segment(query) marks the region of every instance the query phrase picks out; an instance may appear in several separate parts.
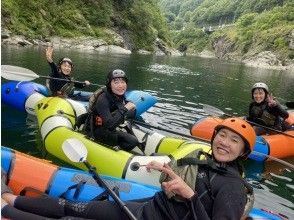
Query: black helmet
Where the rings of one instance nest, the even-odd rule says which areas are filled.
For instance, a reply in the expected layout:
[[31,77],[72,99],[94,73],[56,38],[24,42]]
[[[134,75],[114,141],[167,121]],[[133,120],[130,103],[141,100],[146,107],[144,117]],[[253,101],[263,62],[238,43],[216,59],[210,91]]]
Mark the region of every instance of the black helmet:
[[110,86],[111,81],[116,78],[123,78],[127,84],[128,80],[126,73],[122,70],[120,69],[116,69],[114,70],[109,72],[107,76],[106,82],[106,86]]
[[71,59],[66,57],[65,57],[60,59],[58,64],[59,66],[63,63],[66,62],[70,64],[73,69],[73,63]]

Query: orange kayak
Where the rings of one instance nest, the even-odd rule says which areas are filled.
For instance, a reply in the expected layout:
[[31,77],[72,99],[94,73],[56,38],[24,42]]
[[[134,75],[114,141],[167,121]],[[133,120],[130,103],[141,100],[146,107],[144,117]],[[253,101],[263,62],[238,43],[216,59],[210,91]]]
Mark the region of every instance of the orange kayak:
[[[267,160],[270,157],[282,158],[294,156],[294,130],[289,130],[284,132],[268,135],[257,136],[256,141],[254,148],[254,152],[248,156],[249,158],[254,160],[261,161]],[[197,121],[192,127],[190,131],[193,136],[204,139],[210,141],[214,131],[215,126],[219,124],[223,119],[216,117],[204,117]],[[294,112],[289,112],[289,116],[286,121],[291,125],[294,125]]]

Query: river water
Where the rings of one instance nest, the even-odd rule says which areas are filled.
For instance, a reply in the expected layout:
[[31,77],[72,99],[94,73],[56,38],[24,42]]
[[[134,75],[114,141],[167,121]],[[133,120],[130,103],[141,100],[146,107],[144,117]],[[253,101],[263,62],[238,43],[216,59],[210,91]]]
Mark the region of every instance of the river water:
[[[60,50],[56,49],[53,54],[56,61],[61,57],[70,57],[74,63],[74,76],[76,80],[87,80],[99,84],[104,84],[106,74],[112,69],[122,68],[129,76],[129,88],[146,91],[155,96],[158,101],[155,106],[142,115],[143,119],[152,125],[181,133],[189,134],[189,129],[197,119],[208,114],[202,104],[213,106],[228,114],[239,116],[247,113],[249,103],[251,99],[251,86],[256,82],[261,81],[267,83],[272,93],[282,104],[288,101],[294,101],[294,71],[269,70],[247,67],[239,63],[194,57],[174,57],[143,55],[126,55],[100,54],[94,51],[85,51],[64,49]],[[245,166],[247,176],[256,187],[256,201],[255,206],[272,210],[285,215],[290,219],[294,219],[294,174],[292,170],[276,162],[257,163],[253,161],[246,161]],[[38,157],[45,157],[61,165],[65,165],[51,156],[44,153],[35,118],[19,112],[6,106],[1,105],[1,144]],[[48,75],[49,67],[45,58],[45,48],[39,47],[29,48],[10,46],[1,46],[1,64],[19,66],[27,68],[42,76]],[[294,164],[294,158],[285,158],[287,162]],[[45,80],[42,78],[33,81],[43,84]],[[87,88],[88,92],[98,89],[92,86]],[[2,83],[6,82],[2,78]],[[158,132],[167,133],[159,130]]]

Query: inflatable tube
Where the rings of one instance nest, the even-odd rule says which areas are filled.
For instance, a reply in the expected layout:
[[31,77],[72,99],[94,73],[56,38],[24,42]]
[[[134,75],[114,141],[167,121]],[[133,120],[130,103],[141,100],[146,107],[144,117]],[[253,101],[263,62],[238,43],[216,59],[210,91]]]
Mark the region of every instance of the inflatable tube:
[[[255,145],[253,150],[258,153],[260,153],[274,157],[279,158],[283,158],[287,157],[294,156],[294,142],[294,138],[279,133],[275,134],[267,135],[257,136]],[[215,117],[204,117],[197,121],[192,127],[190,131],[191,135],[196,136],[194,137],[202,138],[209,141],[211,139],[214,129],[217,124],[223,120],[219,118]],[[249,155],[249,158],[255,160],[260,161],[264,161],[269,158],[265,156],[259,155],[253,153]],[[287,119],[290,124],[292,123],[292,118],[294,118],[294,112],[289,112],[289,118]],[[288,130],[290,131],[285,131],[285,133],[294,136],[294,130]]]
[[[94,199],[106,190],[104,188],[99,186],[89,173],[79,170],[56,166],[48,161],[36,158],[5,147],[1,147],[1,167],[8,173],[8,185],[13,191],[17,195],[21,192],[25,193],[25,189],[27,189],[27,195],[32,195],[32,190],[28,189],[28,187],[32,188],[42,193],[46,193],[53,197],[60,197],[62,194],[64,198],[74,201],[88,201]],[[139,184],[132,182],[107,176],[102,176],[102,179],[108,183],[112,187],[117,187],[121,199],[126,201],[136,199],[141,199],[150,197],[160,190],[160,188]],[[80,186],[74,187],[73,186],[80,184]]]
[[[12,107],[20,111],[29,113],[30,114],[35,115],[34,108],[37,102],[46,96],[49,96],[49,92],[46,86],[31,82],[22,82],[12,81],[7,83],[6,83],[1,86],[1,93],[2,103]],[[127,91],[126,95],[126,99],[132,102],[136,105],[136,116],[138,117],[147,110],[154,105],[157,101],[155,97],[146,92],[135,90]],[[90,92],[75,91],[75,94],[83,101],[79,101],[87,108],[89,103],[85,101],[90,97],[92,93]]]
[[49,92],[45,86],[36,83],[30,82],[22,82],[12,81],[1,85],[1,95],[2,103],[12,107],[18,110],[23,112],[27,112],[30,114],[34,114],[34,107],[37,101],[38,101],[45,96],[48,96]]
[[[169,162],[171,157],[178,158],[183,156],[195,149],[202,148],[208,151],[210,148],[209,144],[176,138],[168,138],[156,133],[147,133],[137,128],[133,128],[134,132],[140,141],[146,141],[145,155],[137,155],[141,152],[137,149],[132,153],[120,150],[116,151],[100,143],[93,142],[82,134],[73,130],[76,117],[86,112],[85,107],[81,104],[72,100],[68,100],[55,97],[47,97],[38,102],[35,109],[41,134],[46,150],[51,154],[71,164],[80,168],[85,169],[84,165],[72,163],[64,154],[62,150],[63,142],[71,138],[74,138],[82,142],[86,147],[88,151],[88,161],[97,168],[98,172],[103,174],[135,181],[142,183],[159,186],[159,179],[160,173],[155,171],[150,173],[143,167],[134,170],[134,164],[145,164],[153,160],[164,162]],[[162,156],[150,156],[155,153]]]
[[[28,196],[34,196],[32,189],[49,195],[56,198],[61,197],[71,201],[82,202],[97,199],[102,196],[105,191],[105,189],[99,186],[89,173],[79,170],[62,167],[59,167],[46,160],[39,159],[17,151],[5,147],[1,147],[1,167],[6,171],[8,178],[8,185],[17,196],[21,192]],[[143,199],[152,197],[155,193],[160,191],[160,188],[139,184],[129,181],[106,176],[102,176],[102,179],[109,185],[116,188],[119,194],[120,199],[124,201]],[[249,217],[256,219],[267,219],[278,220],[282,219],[277,214],[259,209],[254,208],[249,212]],[[108,201],[113,199],[109,196],[107,196]]]

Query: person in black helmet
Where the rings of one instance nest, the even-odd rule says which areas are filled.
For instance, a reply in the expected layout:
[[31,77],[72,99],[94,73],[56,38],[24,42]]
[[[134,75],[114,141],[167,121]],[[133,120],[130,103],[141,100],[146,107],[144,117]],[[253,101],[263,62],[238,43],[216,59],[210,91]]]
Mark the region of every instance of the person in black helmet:
[[86,86],[90,85],[90,82],[86,80],[84,83],[71,83],[70,80],[72,79],[71,75],[73,67],[73,64],[71,59],[66,57],[62,58],[59,60],[57,66],[53,61],[52,55],[53,53],[53,47],[47,47],[46,52],[46,57],[51,69],[50,77],[57,78],[59,78],[57,79],[49,79],[46,83],[52,93],[53,96],[57,96],[74,98],[73,93],[74,87],[82,89]]
[[[285,120],[289,117],[289,113],[284,109],[282,107],[273,97],[269,92],[269,88],[266,84],[262,82],[258,82],[253,85],[251,92],[252,100],[254,100],[250,103],[249,110],[249,115],[247,119],[252,122],[265,126],[281,131],[285,130],[288,126]],[[257,135],[261,135],[268,132],[263,128],[258,126],[254,126]]]
[[135,147],[140,145],[135,135],[133,135],[131,128],[125,132],[118,129],[119,126],[125,123],[126,120],[131,119],[135,117],[135,104],[126,100],[125,95],[127,88],[128,79],[124,71],[117,69],[108,73],[106,80],[106,87],[102,89],[102,93],[98,97],[93,107],[93,119],[94,129],[93,133],[95,140],[111,146],[118,146],[124,150],[129,151]]
[[[252,189],[247,182],[241,178],[242,169],[239,163],[247,157],[254,147],[256,137],[255,132],[251,126],[244,120],[237,118],[227,118],[216,127],[211,141],[212,153],[209,157],[211,163],[205,164],[199,164],[198,169],[197,180],[194,187],[190,186],[167,164],[161,164],[160,162],[152,161],[146,165],[147,171],[164,173],[170,177],[164,180],[161,184],[163,191],[157,192],[153,197],[147,198],[143,201],[126,201],[125,204],[138,220],[173,220],[177,219],[192,220],[196,219],[201,220],[218,219],[223,220],[234,220],[245,219],[250,209],[250,203],[246,196],[246,191]],[[61,198],[44,197],[32,198],[25,196],[14,196],[5,184],[1,192],[2,196],[2,216],[7,218],[16,220],[31,219],[45,220],[49,217],[55,219],[64,219],[64,216],[74,216],[82,219],[117,220],[115,219],[128,220],[128,216],[123,212],[119,205],[112,201],[69,202]],[[166,193],[171,193],[181,198],[181,202],[173,197],[169,198]],[[246,207],[248,201],[249,206]]]

